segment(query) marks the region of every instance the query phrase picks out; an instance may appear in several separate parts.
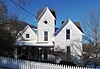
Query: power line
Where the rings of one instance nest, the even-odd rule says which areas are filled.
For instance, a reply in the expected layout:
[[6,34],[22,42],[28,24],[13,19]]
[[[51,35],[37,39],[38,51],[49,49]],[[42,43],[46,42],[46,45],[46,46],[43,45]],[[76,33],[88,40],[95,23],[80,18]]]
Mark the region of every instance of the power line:
[[[12,0],[9,1],[16,5],[23,10],[29,14],[35,17],[36,17],[36,16],[24,8],[16,3]],[[49,26],[53,27],[53,26],[49,24]],[[45,1],[43,2],[47,5]]]
[[35,15],[24,8],[16,3],[12,0],[9,1],[16,5],[23,10],[29,14],[35,17],[37,17]]

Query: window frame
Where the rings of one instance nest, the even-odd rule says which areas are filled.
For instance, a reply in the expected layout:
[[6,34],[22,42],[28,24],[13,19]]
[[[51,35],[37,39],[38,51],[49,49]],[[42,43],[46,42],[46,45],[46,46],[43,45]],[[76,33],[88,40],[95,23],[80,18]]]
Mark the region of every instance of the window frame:
[[48,31],[44,31],[44,41],[48,41]]
[[66,40],[70,39],[70,29],[66,29]]
[[46,20],[44,20],[44,24],[48,24],[48,21]]
[[26,38],[30,38],[30,34],[26,34]]

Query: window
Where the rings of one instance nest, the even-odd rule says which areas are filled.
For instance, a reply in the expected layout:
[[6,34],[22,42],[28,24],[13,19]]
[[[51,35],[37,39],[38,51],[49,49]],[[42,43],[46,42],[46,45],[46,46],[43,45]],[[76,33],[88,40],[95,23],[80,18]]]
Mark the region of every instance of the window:
[[67,53],[70,53],[70,46],[67,46]]
[[48,41],[48,31],[44,31],[44,41]]
[[45,19],[44,23],[47,24],[48,23]]
[[29,34],[26,34],[26,38],[29,38]]
[[66,39],[70,39],[70,29],[67,29],[66,32]]

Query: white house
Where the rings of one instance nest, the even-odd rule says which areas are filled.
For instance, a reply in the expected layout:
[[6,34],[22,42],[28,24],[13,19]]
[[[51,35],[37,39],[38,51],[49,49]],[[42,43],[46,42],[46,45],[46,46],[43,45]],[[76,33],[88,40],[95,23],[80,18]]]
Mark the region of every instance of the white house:
[[[82,56],[82,38],[83,32],[81,28],[79,23],[78,22],[74,22],[69,19],[69,18],[62,22],[61,26],[57,29],[55,29],[56,21],[56,15],[55,11],[52,10],[47,7],[46,7],[43,9],[39,10],[37,14],[36,19],[38,22],[38,24],[37,29],[33,28],[32,28],[28,25],[21,31],[18,33],[16,44],[16,45],[21,46],[36,47],[34,48],[40,52],[39,54],[38,52],[39,56],[39,59],[41,59],[41,57],[44,57],[44,59],[47,59],[48,53],[47,49],[48,50],[52,50],[57,51],[67,52],[75,58],[80,59],[79,55],[80,56]],[[41,52],[42,55],[40,55]]]

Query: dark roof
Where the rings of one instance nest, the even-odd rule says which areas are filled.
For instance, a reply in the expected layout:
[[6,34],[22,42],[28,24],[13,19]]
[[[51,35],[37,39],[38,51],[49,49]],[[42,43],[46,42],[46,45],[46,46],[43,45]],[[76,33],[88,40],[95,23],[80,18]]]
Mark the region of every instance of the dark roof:
[[[37,13],[36,18],[37,19],[40,15],[44,9],[40,9]],[[50,9],[51,12],[56,19],[56,12],[55,11]]]
[[80,27],[80,23],[78,22],[73,22],[75,25]]
[[83,34],[83,31],[81,27],[79,22],[73,22],[78,28]]
[[[65,20],[62,25],[61,25],[59,29],[58,28],[54,34],[56,36],[64,27],[68,22],[69,20],[68,18],[66,22]],[[80,23],[78,22],[73,22],[82,33],[83,33],[82,28],[81,30]]]

